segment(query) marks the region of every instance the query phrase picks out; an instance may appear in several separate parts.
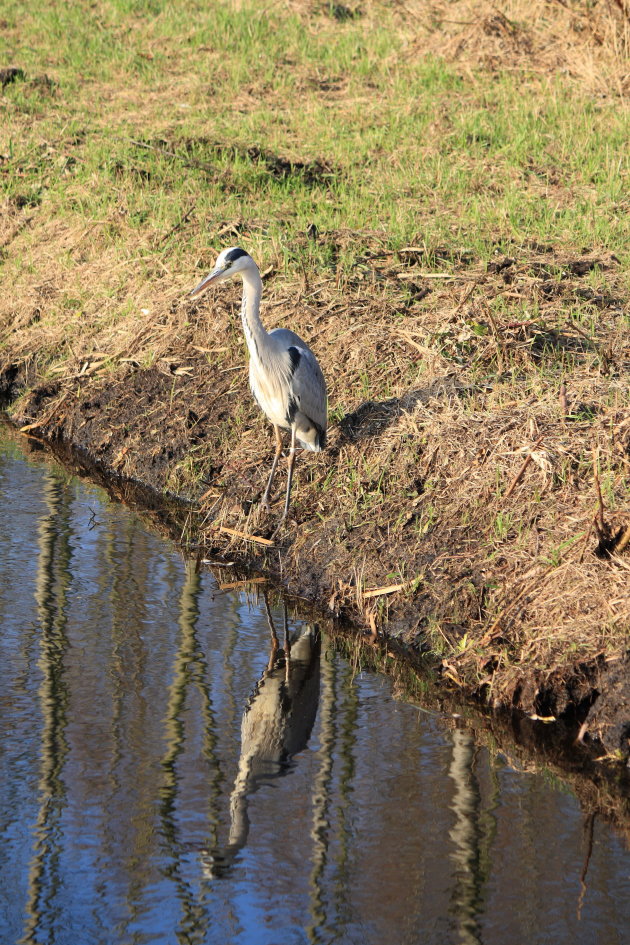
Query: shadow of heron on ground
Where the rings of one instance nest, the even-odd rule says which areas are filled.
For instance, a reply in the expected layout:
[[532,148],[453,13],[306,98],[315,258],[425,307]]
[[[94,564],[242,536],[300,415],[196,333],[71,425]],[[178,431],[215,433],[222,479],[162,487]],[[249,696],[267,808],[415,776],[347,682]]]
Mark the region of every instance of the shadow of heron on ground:
[[333,446],[337,448],[345,444],[379,436],[403,414],[411,412],[420,404],[428,404],[431,400],[444,399],[470,392],[470,385],[463,384],[455,375],[447,375],[436,379],[427,387],[410,391],[400,397],[395,397],[381,402],[367,401],[340,421],[337,427],[338,432]]
[[251,795],[261,787],[289,773],[293,767],[293,757],[307,747],[317,713],[319,699],[321,638],[317,625],[304,625],[292,635],[288,629],[286,602],[284,606],[284,644],[281,648],[266,596],[264,601],[271,637],[269,661],[244,710],[241,727],[241,750],[237,774],[230,798],[230,828],[228,842],[223,848],[203,852],[201,856],[204,872],[209,879],[228,875],[240,851],[247,842],[250,826],[248,807]]

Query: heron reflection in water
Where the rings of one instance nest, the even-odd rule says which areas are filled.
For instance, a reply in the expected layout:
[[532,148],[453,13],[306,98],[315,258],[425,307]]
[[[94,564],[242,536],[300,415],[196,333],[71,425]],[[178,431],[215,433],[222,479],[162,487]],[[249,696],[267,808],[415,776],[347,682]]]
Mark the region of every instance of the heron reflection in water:
[[291,772],[293,758],[306,747],[316,718],[319,698],[321,637],[317,626],[305,625],[293,634],[289,634],[286,603],[284,607],[284,640],[281,648],[266,595],[264,601],[271,639],[271,647],[268,663],[245,707],[241,727],[241,750],[237,775],[230,799],[230,829],[228,843],[223,850],[206,851],[201,855],[205,874],[213,878],[227,873],[247,840],[250,826],[248,814],[249,797],[261,786]]

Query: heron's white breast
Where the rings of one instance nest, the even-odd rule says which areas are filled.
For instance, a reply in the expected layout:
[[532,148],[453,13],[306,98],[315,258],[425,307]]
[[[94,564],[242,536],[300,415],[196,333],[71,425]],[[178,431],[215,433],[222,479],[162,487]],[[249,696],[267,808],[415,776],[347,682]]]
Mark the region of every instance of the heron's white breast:
[[263,375],[257,372],[253,359],[250,363],[249,379],[252,392],[259,405],[271,423],[281,427],[286,427],[286,418],[288,398],[280,383],[278,378],[272,375]]

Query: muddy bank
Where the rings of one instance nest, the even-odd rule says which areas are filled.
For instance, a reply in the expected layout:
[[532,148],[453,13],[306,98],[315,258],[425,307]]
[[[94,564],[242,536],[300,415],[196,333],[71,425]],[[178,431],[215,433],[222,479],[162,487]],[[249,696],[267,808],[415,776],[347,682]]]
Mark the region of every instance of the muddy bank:
[[[515,709],[537,718],[564,720],[614,759],[628,756],[630,725],[627,628],[629,624],[627,474],[630,463],[630,418],[625,402],[625,348],[617,298],[607,295],[596,337],[587,342],[567,319],[497,323],[478,308],[462,310],[462,290],[453,295],[439,357],[429,344],[431,313],[410,312],[394,343],[387,324],[400,301],[368,298],[358,288],[353,303],[341,308],[332,287],[315,301],[293,301],[293,289],[279,285],[266,324],[289,324],[310,340],[327,370],[331,391],[330,445],[324,454],[300,457],[291,519],[275,539],[271,539],[281,508],[284,480],[279,476],[271,514],[257,507],[274,449],[271,431],[250,398],[238,316],[238,292],[229,292],[207,304],[175,300],[161,317],[135,321],[116,350],[93,337],[76,358],[65,358],[53,372],[43,350],[6,351],[0,386],[11,421],[31,436],[77,449],[89,467],[119,484],[141,484],[147,504],[166,505],[175,497],[187,503],[177,518],[181,541],[208,559],[233,560],[267,575],[294,596],[353,626],[409,660],[429,656],[446,686],[493,707]],[[553,260],[565,270],[564,282],[551,279],[534,252],[483,272],[467,272],[467,285],[482,284],[484,296],[507,283],[521,293],[575,293],[592,265],[616,267],[614,258]],[[559,372],[533,393],[529,371],[550,352],[571,352],[583,367],[568,376]],[[473,317],[476,321],[475,360],[487,362],[485,376],[448,356],[449,346],[464,353]],[[377,401],[356,396],[374,344],[380,359],[372,368],[371,386],[384,392]],[[521,378],[505,370],[506,359],[519,359]],[[592,370],[607,345],[608,372]],[[357,331],[370,336],[367,344],[347,346]],[[412,386],[408,382],[409,362],[418,366]],[[408,259],[390,266],[409,274]]]

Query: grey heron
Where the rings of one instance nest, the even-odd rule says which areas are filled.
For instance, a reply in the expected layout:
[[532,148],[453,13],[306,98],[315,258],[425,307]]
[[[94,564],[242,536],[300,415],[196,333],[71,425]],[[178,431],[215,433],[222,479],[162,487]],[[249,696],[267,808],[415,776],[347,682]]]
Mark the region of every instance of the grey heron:
[[308,450],[319,451],[326,446],[327,412],[327,396],[325,380],[317,359],[306,343],[296,334],[288,329],[277,328],[267,333],[259,317],[262,282],[259,270],[251,256],[238,246],[223,250],[219,255],[214,268],[190,293],[191,297],[197,296],[213,283],[240,276],[243,282],[243,292],[241,312],[242,325],[249,353],[249,383],[255,400],[274,427],[276,446],[270,474],[262,499],[262,506],[269,512],[269,498],[276,469],[283,447],[281,430],[289,430],[291,434],[285,503],[280,522],[284,521],[288,512],[297,444]]

